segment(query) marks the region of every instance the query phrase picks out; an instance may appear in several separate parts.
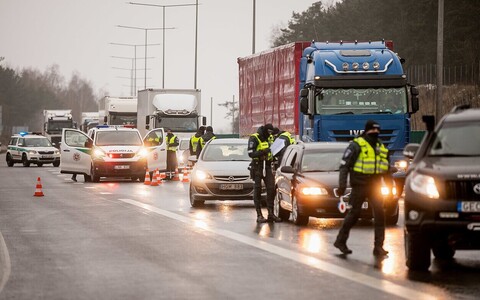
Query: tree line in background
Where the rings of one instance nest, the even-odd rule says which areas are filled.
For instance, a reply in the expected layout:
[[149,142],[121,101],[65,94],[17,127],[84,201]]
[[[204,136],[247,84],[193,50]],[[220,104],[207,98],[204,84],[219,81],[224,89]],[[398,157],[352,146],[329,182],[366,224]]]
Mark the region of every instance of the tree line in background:
[[0,105],[3,111],[2,118],[3,127],[2,136],[4,139],[9,137],[12,133],[11,131],[13,126],[22,126],[27,127],[31,131],[42,131],[43,125],[43,109],[72,109],[74,120],[78,122],[83,111],[98,111],[98,107],[94,93],[90,83],[86,80],[80,77],[78,73],[73,74],[68,83],[60,73],[58,65],[53,65],[48,68],[43,73],[34,69],[28,68],[18,71],[2,65],[3,58],[0,57]]
[[[425,114],[433,114],[435,110],[436,88],[437,30],[438,0],[345,0],[329,7],[320,1],[314,3],[304,12],[294,13],[286,28],[276,28],[272,33],[271,43],[273,47],[297,41],[344,41],[393,40],[395,52],[405,59],[404,68],[410,83],[419,85],[421,109],[412,117],[414,129],[423,130],[424,127],[420,117]],[[479,0],[457,0],[453,1],[444,1],[444,46],[443,71],[446,90],[443,95],[443,113],[448,112],[453,106],[461,104],[470,104],[474,107],[480,107],[480,50],[480,9]]]

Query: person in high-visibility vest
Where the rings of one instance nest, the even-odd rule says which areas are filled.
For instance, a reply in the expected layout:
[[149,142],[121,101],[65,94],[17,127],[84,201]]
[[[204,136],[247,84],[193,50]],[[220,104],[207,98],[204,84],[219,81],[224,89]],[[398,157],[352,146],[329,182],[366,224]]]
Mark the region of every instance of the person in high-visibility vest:
[[272,135],[274,136],[275,140],[279,139],[284,141],[284,146],[279,152],[275,154],[274,165],[274,169],[278,169],[277,168],[280,164],[284,154],[288,146],[291,145],[296,144],[296,140],[295,139],[291,134],[290,132],[282,130],[276,127],[275,127]]
[[389,253],[383,247],[385,236],[385,216],[383,198],[380,193],[382,180],[392,186],[392,178],[389,169],[389,156],[388,151],[379,138],[380,126],[376,121],[368,120],[365,125],[364,133],[352,141],[345,151],[340,165],[339,186],[337,192],[337,196],[341,197],[345,194],[347,183],[347,178],[350,174],[350,183],[352,190],[349,200],[351,207],[344,219],[342,226],[333,245],[340,250],[343,254],[349,254],[353,252],[348,248],[346,243],[349,236],[350,229],[354,226],[360,215],[363,202],[368,200],[368,203],[373,206],[374,220],[374,243],[373,254],[376,256],[385,256]]
[[[256,223],[274,222],[282,222],[282,219],[274,215],[273,209],[275,193],[275,186],[272,168],[273,157],[270,151],[270,137],[274,129],[272,124],[267,124],[258,128],[257,132],[251,135],[248,142],[248,154],[252,161],[249,167],[251,176],[254,182],[254,203],[257,214]],[[266,201],[268,213],[267,219],[264,218],[261,208],[261,198],[262,180],[264,181],[266,189],[267,195]]]
[[197,148],[200,141],[200,138],[204,135],[205,131],[205,126],[200,126],[195,134],[190,138],[189,145],[189,151],[190,155],[196,155],[197,152]]
[[176,153],[179,142],[178,137],[172,133],[171,129],[167,129],[166,141],[167,143],[167,164],[166,162],[167,170],[167,179],[172,179],[175,173],[175,171],[178,166],[177,156]]
[[216,139],[216,137],[214,133],[213,132],[213,127],[211,126],[207,126],[205,132],[205,134],[200,137],[197,147],[196,154],[197,158],[198,158],[202,150],[205,146],[206,143],[212,139]]

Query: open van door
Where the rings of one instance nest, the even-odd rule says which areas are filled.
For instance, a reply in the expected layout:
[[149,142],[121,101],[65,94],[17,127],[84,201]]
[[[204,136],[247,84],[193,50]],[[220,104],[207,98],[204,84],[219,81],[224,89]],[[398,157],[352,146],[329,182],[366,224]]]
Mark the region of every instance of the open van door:
[[158,168],[160,172],[161,171],[165,171],[166,169],[167,151],[166,136],[163,128],[157,128],[148,132],[144,138],[144,146],[148,149],[149,153],[147,157],[147,161],[148,169],[152,171]]
[[61,173],[72,174],[84,174],[90,177],[91,163],[91,153],[93,142],[84,132],[73,129],[64,128],[62,131],[62,136],[60,148],[61,154]]

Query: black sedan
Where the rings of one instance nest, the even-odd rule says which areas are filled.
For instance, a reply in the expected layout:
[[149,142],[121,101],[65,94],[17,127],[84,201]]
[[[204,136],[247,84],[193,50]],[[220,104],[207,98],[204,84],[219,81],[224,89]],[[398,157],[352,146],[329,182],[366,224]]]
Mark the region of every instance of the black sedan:
[[[348,197],[350,193],[349,187],[342,203],[337,195],[340,162],[348,143],[333,143],[319,142],[317,143],[302,143],[288,147],[276,172],[276,194],[274,206],[275,214],[284,220],[288,220],[291,212],[293,222],[298,225],[308,225],[309,217],[328,218],[343,218],[348,210]],[[398,220],[398,200],[388,198],[385,203],[387,224],[396,224]],[[371,206],[368,202],[364,202],[361,218],[370,220],[373,216]]]

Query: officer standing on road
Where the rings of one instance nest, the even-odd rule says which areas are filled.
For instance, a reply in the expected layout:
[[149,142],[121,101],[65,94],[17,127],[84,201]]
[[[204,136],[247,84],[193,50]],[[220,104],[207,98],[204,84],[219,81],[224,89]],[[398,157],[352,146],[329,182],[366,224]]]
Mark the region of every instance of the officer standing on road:
[[200,126],[195,134],[190,138],[189,145],[189,151],[190,155],[196,155],[197,151],[197,149],[200,139],[204,134],[205,132],[205,128],[204,126]]
[[197,146],[196,153],[197,158],[198,158],[201,152],[201,151],[205,146],[205,145],[209,140],[217,138],[213,132],[213,127],[211,126],[207,126],[205,132],[205,133],[199,140],[199,142]]
[[278,128],[274,128],[274,130],[273,134],[276,138],[274,139],[279,139],[284,141],[284,146],[275,156],[275,160],[274,165],[275,163],[275,170],[279,166],[287,147],[290,145],[296,144],[296,140],[292,137],[291,133],[287,131],[281,130]]
[[372,120],[367,120],[364,133],[360,136],[352,141],[345,151],[341,163],[340,170],[338,195],[343,196],[346,189],[348,173],[350,176],[350,181],[352,188],[352,192],[349,201],[352,207],[347,214],[334,244],[343,254],[348,254],[353,253],[346,244],[351,229],[356,223],[360,215],[363,202],[368,199],[373,208],[374,218],[374,247],[373,254],[376,256],[385,256],[389,253],[383,247],[385,235],[385,216],[383,198],[380,194],[382,179],[386,182],[391,182],[392,178],[388,172],[389,168],[388,151],[379,139],[380,125],[376,122]]
[[166,142],[167,140],[167,175],[168,179],[172,179],[178,166],[177,156],[176,153],[179,142],[177,136],[172,133],[171,129],[167,129]]
[[[252,159],[250,166],[251,175],[254,182],[254,203],[257,214],[256,223],[274,222],[281,222],[282,219],[274,215],[273,209],[275,190],[272,168],[273,157],[270,151],[270,146],[269,139],[274,130],[272,124],[268,124],[259,127],[258,131],[250,136],[248,144],[248,154]],[[264,219],[261,208],[261,183],[263,179],[267,192],[267,203],[268,215],[267,219]]]

